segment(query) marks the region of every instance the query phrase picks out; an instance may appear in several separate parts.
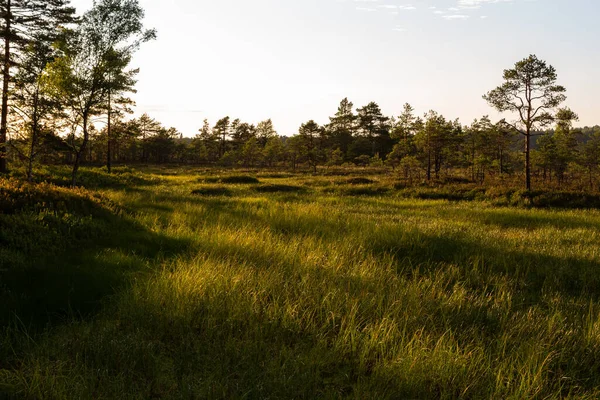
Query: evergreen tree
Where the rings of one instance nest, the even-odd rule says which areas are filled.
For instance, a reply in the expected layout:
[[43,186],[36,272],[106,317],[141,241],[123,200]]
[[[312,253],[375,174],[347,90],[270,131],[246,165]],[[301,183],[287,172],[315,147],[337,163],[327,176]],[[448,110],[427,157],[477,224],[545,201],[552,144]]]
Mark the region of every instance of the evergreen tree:
[[285,148],[280,137],[276,136],[268,139],[268,140],[263,150],[263,157],[269,167],[271,167],[278,162],[283,158],[285,152]]
[[341,101],[336,113],[334,117],[330,117],[330,122],[326,127],[327,133],[330,139],[331,145],[334,148],[340,149],[344,155],[347,154],[352,141],[353,135],[355,131],[356,116],[353,112],[353,103],[346,98]]
[[260,161],[262,154],[260,146],[256,137],[250,137],[244,144],[241,150],[240,158],[244,166],[249,167],[253,167]]
[[590,189],[594,190],[594,176],[600,165],[600,126],[596,126],[587,134],[586,141],[581,146],[579,163],[586,168],[588,174],[588,178]]
[[277,133],[274,127],[273,123],[271,119],[267,119],[267,120],[259,122],[255,130],[255,135],[258,139],[260,145],[263,149],[269,139],[277,136]]
[[565,174],[570,163],[575,161],[577,158],[577,148],[578,142],[572,127],[573,122],[578,120],[578,115],[568,108],[559,109],[556,115],[557,125],[554,135],[554,140],[556,147],[556,158],[553,163],[553,168],[559,184],[563,182]]
[[219,138],[219,159],[225,154],[226,150],[226,146],[227,138],[230,133],[231,125],[229,115],[217,121],[215,125],[212,130],[214,135]]
[[[73,124],[81,127],[81,141],[71,138],[74,157],[72,177],[72,186],[76,184],[77,173],[89,140],[89,124],[92,117],[103,114],[112,93],[131,90],[133,77],[138,70],[126,70],[132,55],[140,44],[155,37],[155,30],[144,30],[142,22],[145,13],[136,0],[99,0],[83,17],[82,21],[73,35],[69,36],[62,47],[64,55],[51,64],[51,71],[57,94],[70,111]],[[75,136],[79,130],[72,130],[71,135]],[[123,79],[117,79],[115,74],[121,75]]]
[[2,91],[2,100],[0,122],[0,173],[7,173],[6,150],[8,123],[10,86],[12,82],[11,67],[20,64],[23,56],[31,46],[47,47],[58,38],[60,26],[74,22],[75,9],[69,6],[69,0],[0,0],[0,39],[3,40],[4,50],[2,61],[3,70],[2,75],[3,82]]
[[554,121],[553,111],[566,99],[564,87],[556,84],[557,78],[556,70],[545,62],[538,59],[534,54],[516,63],[514,68],[505,70],[503,75],[504,83],[500,86],[483,96],[489,104],[501,112],[509,111],[518,114],[518,119],[511,125],[525,137],[525,163],[526,189],[531,191],[531,164],[530,159],[531,139],[536,129],[547,126]]
[[313,119],[301,125],[299,129],[299,136],[303,144],[302,149],[301,157],[313,168],[313,172],[316,173],[318,164],[322,161],[323,154],[318,144],[319,139],[323,134],[324,128],[317,124]]
[[232,124],[231,132],[231,138],[235,149],[239,149],[243,147],[251,138],[256,138],[256,134],[257,130],[255,126],[251,124],[247,123],[243,123],[236,119]]
[[20,65],[13,79],[12,106],[12,120],[17,122],[18,127],[17,134],[20,140],[15,142],[25,145],[13,147],[27,163],[27,180],[32,181],[32,170],[38,151],[38,145],[45,135],[51,135],[54,130],[58,130],[58,123],[61,119],[60,104],[53,100],[48,85],[48,81],[44,75],[47,65],[57,56],[57,52],[51,47],[46,38],[42,37],[28,44],[20,54]]
[[378,104],[374,102],[372,102],[361,108],[357,109],[357,127],[359,134],[369,139],[371,143],[371,157],[378,153],[387,154],[391,149],[391,142],[389,132],[389,118],[383,115]]
[[148,161],[148,148],[147,144],[150,137],[158,133],[162,128],[161,124],[146,113],[145,113],[136,121],[138,122],[141,135],[142,145],[142,152],[141,161],[144,163]]
[[203,146],[203,151],[206,151],[206,160],[212,162],[216,162],[219,157],[219,139],[210,127],[209,121],[206,118],[203,122],[203,127],[199,131],[198,139],[202,142]]

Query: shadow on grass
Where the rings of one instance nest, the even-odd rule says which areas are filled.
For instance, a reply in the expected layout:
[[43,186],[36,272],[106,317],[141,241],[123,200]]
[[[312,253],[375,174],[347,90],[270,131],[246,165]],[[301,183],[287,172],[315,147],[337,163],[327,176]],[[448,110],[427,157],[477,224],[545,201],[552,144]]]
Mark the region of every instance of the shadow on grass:
[[[78,332],[56,340],[70,349],[56,349],[50,365],[80,367],[89,374],[83,384],[72,382],[72,386],[87,387],[86,397],[115,397],[127,395],[152,398],[459,398],[469,389],[470,398],[489,398],[503,360],[519,355],[504,354],[494,348],[495,337],[501,335],[499,318],[486,308],[477,305],[453,307],[443,303],[442,296],[416,295],[404,333],[410,338],[422,330],[439,338],[451,332],[468,344],[474,332],[481,332],[493,368],[472,382],[473,369],[457,367],[432,372],[426,360],[414,359],[416,367],[394,369],[396,354],[363,350],[368,325],[387,317],[385,310],[395,298],[384,293],[395,287],[387,281],[354,276],[315,265],[304,269],[301,265],[317,261],[295,259],[280,248],[269,252],[251,245],[218,241],[194,244],[214,264],[226,262],[238,269],[254,269],[257,274],[241,274],[254,280],[247,295],[235,297],[235,288],[215,286],[215,293],[203,288],[192,295],[190,318],[179,320],[175,313],[160,301],[148,303],[145,296],[131,306],[132,320],[106,321],[100,333],[91,327],[80,337]],[[128,274],[145,269],[148,261],[173,257],[185,252],[190,243],[150,232],[121,216],[108,212],[94,229],[84,224],[91,237],[66,247],[48,259],[29,262],[21,271],[10,272],[9,292],[18,293],[11,308],[39,326],[67,313],[88,316],[96,311],[104,298],[126,283]],[[383,260],[396,257],[399,274],[408,279],[456,265],[462,275],[446,284],[449,291],[456,282],[466,283],[481,292],[488,282],[475,280],[509,275],[515,279],[523,297],[522,308],[539,301],[544,287],[574,295],[597,292],[599,263],[540,255],[526,251],[508,251],[480,244],[463,236],[430,235],[403,227],[377,231],[362,242],[366,251]],[[294,216],[289,221],[233,207],[233,200],[201,199],[215,215],[228,214],[239,226],[248,220],[277,234],[312,236],[335,241],[352,234],[359,225],[346,227],[323,216]],[[600,375],[585,368],[595,364],[566,349],[565,364],[558,367],[572,378],[573,387],[595,389]],[[344,333],[340,322],[330,324],[325,300],[339,295],[341,316],[348,316],[355,310],[359,322]],[[279,267],[281,279],[268,283],[260,280],[262,271]],[[482,260],[485,278],[472,277],[473,257]],[[305,293],[298,283],[308,276],[318,285]],[[108,384],[127,377],[124,394]],[[361,297],[364,301],[353,311],[343,305]],[[52,233],[52,240],[69,240],[72,236]],[[518,346],[523,338],[513,337],[508,344]],[[373,309],[373,298],[381,300],[380,308]],[[300,300],[308,308],[292,308]],[[26,298],[19,311],[17,300]],[[302,312],[313,313],[303,321]],[[351,338],[340,339],[341,332]],[[549,387],[543,394],[552,395]]]
[[0,246],[0,301],[3,305],[0,311],[0,328],[17,318],[29,331],[34,332],[69,317],[84,318],[97,312],[105,299],[126,285],[131,274],[146,269],[154,260],[171,257],[186,251],[190,245],[186,241],[151,232],[117,210],[105,207],[99,202],[82,200],[85,206],[74,210],[69,203],[66,207],[70,212],[43,211],[39,212],[24,212],[13,215],[0,215]]
[[[600,261],[577,257],[560,257],[537,253],[532,249],[507,249],[502,247],[502,242],[495,245],[486,245],[461,235],[435,235],[425,234],[415,229],[402,228],[402,230],[393,229],[378,232],[366,245],[374,255],[393,255],[398,261],[398,272],[411,276],[416,271],[422,273],[452,265],[459,266],[464,279],[468,281],[474,269],[479,267],[483,272],[477,276],[496,277],[507,277],[517,285],[515,304],[521,304],[525,307],[539,302],[545,292],[553,292],[573,298],[588,296],[595,299],[600,299]],[[480,287],[483,282],[475,280],[472,287]]]
[[[134,169],[127,167],[115,167],[110,175],[104,168],[84,167],[80,169],[77,179],[77,186],[89,189],[116,189],[128,191],[136,191],[141,188],[154,186],[164,181],[159,176],[144,174]],[[38,172],[34,176],[36,182],[47,182],[62,187],[71,187],[71,170],[67,167],[49,167],[47,171]],[[21,173],[15,175],[23,180],[26,177]]]
[[[410,275],[416,272],[431,271],[457,264],[466,277],[473,269],[475,264],[480,264],[490,279],[494,277],[509,277],[519,285],[518,291],[522,298],[518,300],[526,305],[538,302],[544,291],[551,290],[574,298],[584,295],[600,299],[600,260],[574,256],[562,257],[537,253],[534,249],[506,247],[502,242],[489,244],[463,233],[449,234],[442,232],[438,235],[427,234],[414,227],[402,223],[388,228],[382,228],[367,234],[362,245],[366,251],[383,260],[392,256],[397,260],[399,273]],[[328,240],[343,240],[345,235],[365,234],[359,220],[333,220],[328,216],[294,214],[286,213],[284,217],[276,213],[260,213],[250,208],[231,207],[231,203],[206,200],[216,214],[228,214],[233,221],[249,221],[256,227],[265,227],[274,233],[292,237],[305,236]],[[474,219],[483,225],[492,223],[504,228],[515,228],[531,230],[550,227],[559,230],[570,228],[595,228],[596,224],[576,216],[562,216],[553,220],[552,216],[526,210],[495,209],[483,210],[459,209],[437,214],[433,206],[426,209],[434,213],[432,217],[451,220],[463,220]],[[414,205],[396,206],[397,211],[414,211]],[[360,204],[363,200],[353,198],[352,203]],[[474,287],[482,282],[473,282]],[[370,204],[369,198],[363,201]]]

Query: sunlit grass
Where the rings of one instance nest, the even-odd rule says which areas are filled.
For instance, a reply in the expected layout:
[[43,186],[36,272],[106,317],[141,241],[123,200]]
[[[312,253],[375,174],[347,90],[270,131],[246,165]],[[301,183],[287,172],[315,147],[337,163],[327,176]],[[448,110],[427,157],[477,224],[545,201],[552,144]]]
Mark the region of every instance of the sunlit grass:
[[[124,210],[123,218],[135,225],[111,232],[121,245],[110,242],[93,252],[97,265],[126,270],[125,285],[103,299],[102,309],[94,316],[67,319],[27,340],[27,327],[6,326],[2,354],[12,354],[6,362],[0,361],[0,392],[34,398],[394,398],[598,398],[600,394],[600,254],[599,243],[600,212],[503,208],[480,202],[408,199],[391,190],[391,178],[375,176],[373,185],[390,188],[385,194],[349,195],[348,177],[257,174],[260,182],[211,180],[214,174],[191,171],[167,176],[156,170],[145,174],[155,184],[101,189],[102,194]],[[266,193],[255,190],[256,185],[284,185],[302,187],[303,191]],[[203,188],[227,188],[227,195],[205,195],[191,192]],[[146,240],[135,244],[137,230]]]

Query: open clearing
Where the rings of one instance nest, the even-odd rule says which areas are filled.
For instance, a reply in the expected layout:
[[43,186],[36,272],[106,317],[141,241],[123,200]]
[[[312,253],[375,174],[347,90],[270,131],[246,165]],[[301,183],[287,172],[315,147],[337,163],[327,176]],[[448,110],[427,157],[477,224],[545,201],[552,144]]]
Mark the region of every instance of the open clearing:
[[324,176],[247,173],[258,180],[201,170],[152,169],[99,177],[98,198],[84,190],[67,200],[66,213],[49,200],[45,205],[0,215],[0,226],[13,233],[1,237],[0,298],[6,306],[0,316],[0,395],[31,398],[245,398],[252,399],[327,398],[385,399],[416,398],[600,398],[600,212],[592,210],[550,210],[498,207],[488,203],[409,199],[398,196],[382,177]]

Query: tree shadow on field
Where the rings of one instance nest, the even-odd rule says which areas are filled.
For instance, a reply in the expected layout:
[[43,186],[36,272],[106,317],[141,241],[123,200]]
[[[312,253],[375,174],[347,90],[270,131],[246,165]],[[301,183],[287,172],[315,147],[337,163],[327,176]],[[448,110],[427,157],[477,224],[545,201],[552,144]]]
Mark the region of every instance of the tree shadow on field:
[[568,215],[566,216],[544,210],[507,209],[503,208],[499,209],[474,209],[455,211],[452,214],[457,214],[466,219],[471,219],[475,218],[478,223],[486,225],[496,226],[500,228],[523,228],[527,229],[548,228],[554,228],[559,230],[568,229],[600,229],[600,224],[592,220],[587,215]]
[[[471,275],[475,263],[481,264],[476,268],[482,268],[490,281],[495,277],[508,277],[519,285],[522,304],[530,304],[538,302],[544,290],[552,290],[571,297],[587,295],[600,299],[600,260],[574,256],[557,256],[539,253],[533,249],[504,247],[502,242],[488,244],[462,233],[445,234],[429,234],[401,223],[388,228],[383,227],[370,234],[362,245],[367,252],[382,260],[388,260],[391,255],[397,260],[399,273],[410,276],[414,273],[431,272],[452,265],[458,266],[465,277]],[[257,226],[264,226],[274,233],[292,237],[302,236],[337,240],[359,228],[353,225],[353,221],[332,221],[325,215],[291,215],[287,219],[258,214],[249,209],[233,209],[225,202],[206,200],[217,213],[230,215],[233,220],[251,221]],[[595,228],[596,224],[576,216],[559,216],[555,221],[551,215],[529,213],[525,210],[507,210],[503,209],[469,210],[458,209],[443,213],[435,213],[435,218],[454,220],[458,218],[462,220],[473,220],[482,225],[493,223],[502,228],[518,228],[531,230],[550,227],[559,230],[570,228]],[[401,213],[415,211],[413,205],[401,206],[393,208]]]
[[32,334],[50,325],[72,318],[85,318],[94,314],[99,310],[106,298],[116,293],[127,284],[133,275],[148,268],[148,264],[185,252],[189,247],[189,242],[150,231],[116,209],[104,206],[101,202],[82,198],[81,202],[86,204],[81,210],[69,208],[69,212],[65,213],[48,210],[37,213],[24,212],[13,215],[0,215],[0,285],[0,328],[16,322]]
[[[193,306],[186,312],[193,318],[177,316],[161,300],[130,305],[140,314],[130,322],[124,321],[113,336],[141,333],[142,342],[128,345],[120,362],[94,353],[107,350],[101,346],[90,350],[91,370],[106,370],[115,375],[128,374],[134,378],[129,390],[143,397],[196,398],[458,398],[469,389],[470,398],[488,398],[497,380],[493,370],[477,377],[477,382],[471,381],[473,370],[445,368],[429,375],[427,359],[412,358],[415,368],[396,369],[395,352],[386,353],[385,348],[365,350],[370,339],[368,328],[388,319],[405,326],[403,333],[408,339],[422,331],[439,339],[451,332],[458,343],[472,344],[474,331],[487,337],[492,344],[501,324],[498,318],[480,306],[449,307],[439,296],[428,296],[410,292],[401,298],[410,314],[409,318],[395,306],[400,298],[385,294],[401,288],[387,280],[359,277],[317,265],[309,265],[316,261],[290,259],[284,250],[277,248],[266,250],[243,244],[220,243],[220,247],[207,254],[207,263],[216,265],[225,262],[233,268],[225,274],[232,279],[238,272],[245,277],[241,287],[216,285],[217,291],[208,290],[210,284],[204,282],[203,289],[191,294],[173,294],[177,301],[190,301],[184,296],[191,296]],[[580,382],[590,377],[588,372],[571,362],[568,366]],[[351,317],[355,322],[345,327],[339,322]],[[310,287],[302,285],[305,278],[319,285]],[[584,382],[584,387],[592,389],[598,381]],[[490,353],[504,360],[511,355]],[[388,314],[390,308],[397,309],[398,314]],[[264,279],[265,273],[274,280]],[[373,298],[379,300],[374,308]],[[139,363],[144,358],[149,364]],[[449,357],[449,362],[459,362]],[[520,339],[514,338],[515,346]]]
[[371,252],[376,255],[393,255],[398,261],[399,272],[410,275],[416,270],[420,273],[431,271],[451,265],[458,266],[465,278],[476,268],[480,268],[487,277],[510,277],[511,281],[517,282],[519,295],[523,304],[528,305],[538,302],[542,295],[542,290],[550,290],[574,298],[584,295],[591,296],[596,299],[600,298],[600,260],[594,260],[581,257],[560,257],[537,253],[532,250],[522,249],[502,249],[502,242],[495,245],[486,245],[461,235],[436,235],[426,234],[416,229],[403,228],[380,231],[367,245]]
[[[405,323],[403,333],[408,339],[423,331],[438,340],[451,331],[457,342],[472,343],[474,331],[487,338],[493,367],[500,368],[509,356],[495,351],[492,344],[501,324],[498,317],[481,305],[449,306],[442,297],[409,291],[400,298],[409,315],[393,305],[399,300],[389,292],[402,289],[402,282],[394,284],[395,270],[379,278],[359,276],[320,264],[318,256],[307,261],[279,246],[264,247],[235,240],[193,243],[150,232],[126,217],[101,208],[91,221],[99,221],[99,225],[84,225],[81,232],[90,232],[86,238],[46,258],[39,255],[7,273],[10,279],[1,295],[9,300],[9,310],[28,324],[39,328],[73,314],[84,317],[95,314],[103,300],[127,284],[130,275],[144,270],[151,263],[188,252],[204,255],[208,265],[226,265],[232,270],[218,271],[204,282],[190,282],[191,290],[180,289],[176,270],[166,271],[164,296],[132,296],[117,320],[95,321],[88,330],[57,338],[69,351],[57,349],[50,365],[80,368],[82,382],[73,382],[82,398],[367,398],[490,398],[498,370],[488,370],[474,382],[468,368],[448,368],[432,372],[426,359],[403,354],[416,368],[397,369],[398,354],[369,346],[368,328],[390,318],[395,325]],[[470,276],[474,259],[480,259],[488,278],[510,275],[518,282],[524,306],[538,302],[544,287],[575,296],[585,293],[600,293],[600,266],[597,261],[546,256],[527,251],[506,251],[499,247],[486,246],[459,234],[452,236],[432,235],[401,225],[376,231],[362,243],[366,253],[388,263],[392,256],[397,262],[398,273],[409,279],[457,265],[462,275],[455,278],[481,292],[486,285]],[[297,215],[285,222],[270,215],[232,206],[235,200],[199,199],[213,214],[206,223],[219,223],[219,214],[227,214],[235,223],[253,222],[285,237],[303,236],[339,240],[345,227],[325,216]],[[567,365],[573,384],[592,389],[599,384],[600,374],[591,374],[570,357]],[[72,238],[69,234],[56,229],[48,231],[54,241]],[[152,281],[140,285],[153,291]],[[399,310],[391,316],[387,310]]]
[[[143,398],[356,398],[355,390],[360,386],[365,387],[360,394],[374,396],[369,398],[437,398],[443,382],[432,379],[417,385],[401,377],[391,381],[377,372],[387,360],[383,353],[360,351],[369,339],[363,330],[381,321],[383,315],[373,312],[371,299],[382,292],[381,282],[368,278],[354,277],[325,268],[306,268],[277,248],[267,251],[240,244],[234,247],[224,242],[221,247],[207,254],[207,263],[216,265],[226,262],[239,273],[246,277],[243,284],[248,290],[221,287],[216,291],[208,290],[210,283],[204,283],[204,289],[191,294],[193,301],[184,318],[172,312],[170,300],[144,301],[130,305],[136,314],[131,321],[123,321],[119,327],[104,333],[112,345],[109,358],[104,344],[86,348],[82,341],[75,343],[74,353],[88,355],[87,367],[92,371],[108,371],[114,378],[124,374],[132,377],[127,389]],[[428,325],[434,331],[431,313],[423,312],[406,331],[409,336]],[[331,314],[343,319],[354,313],[359,321],[356,327],[344,328],[340,321],[329,321]],[[323,283],[316,288],[302,288],[302,277]],[[265,283],[261,276],[270,269],[281,278]],[[296,315],[287,314],[285,305],[304,304]],[[337,309],[324,309],[323,302],[337,296]],[[459,310],[453,320],[462,320],[462,329],[469,318]],[[187,303],[189,294],[172,293],[179,302]],[[434,300],[424,308],[440,311],[440,306]],[[346,300],[359,298],[363,300],[355,309]],[[121,338],[130,336],[141,340],[121,344]],[[352,347],[341,337],[356,335]],[[306,322],[302,315],[304,310],[313,314]],[[281,290],[284,284],[296,290]],[[447,328],[439,329],[441,336]],[[108,398],[115,393],[104,393]],[[481,322],[472,321],[474,327]]]

